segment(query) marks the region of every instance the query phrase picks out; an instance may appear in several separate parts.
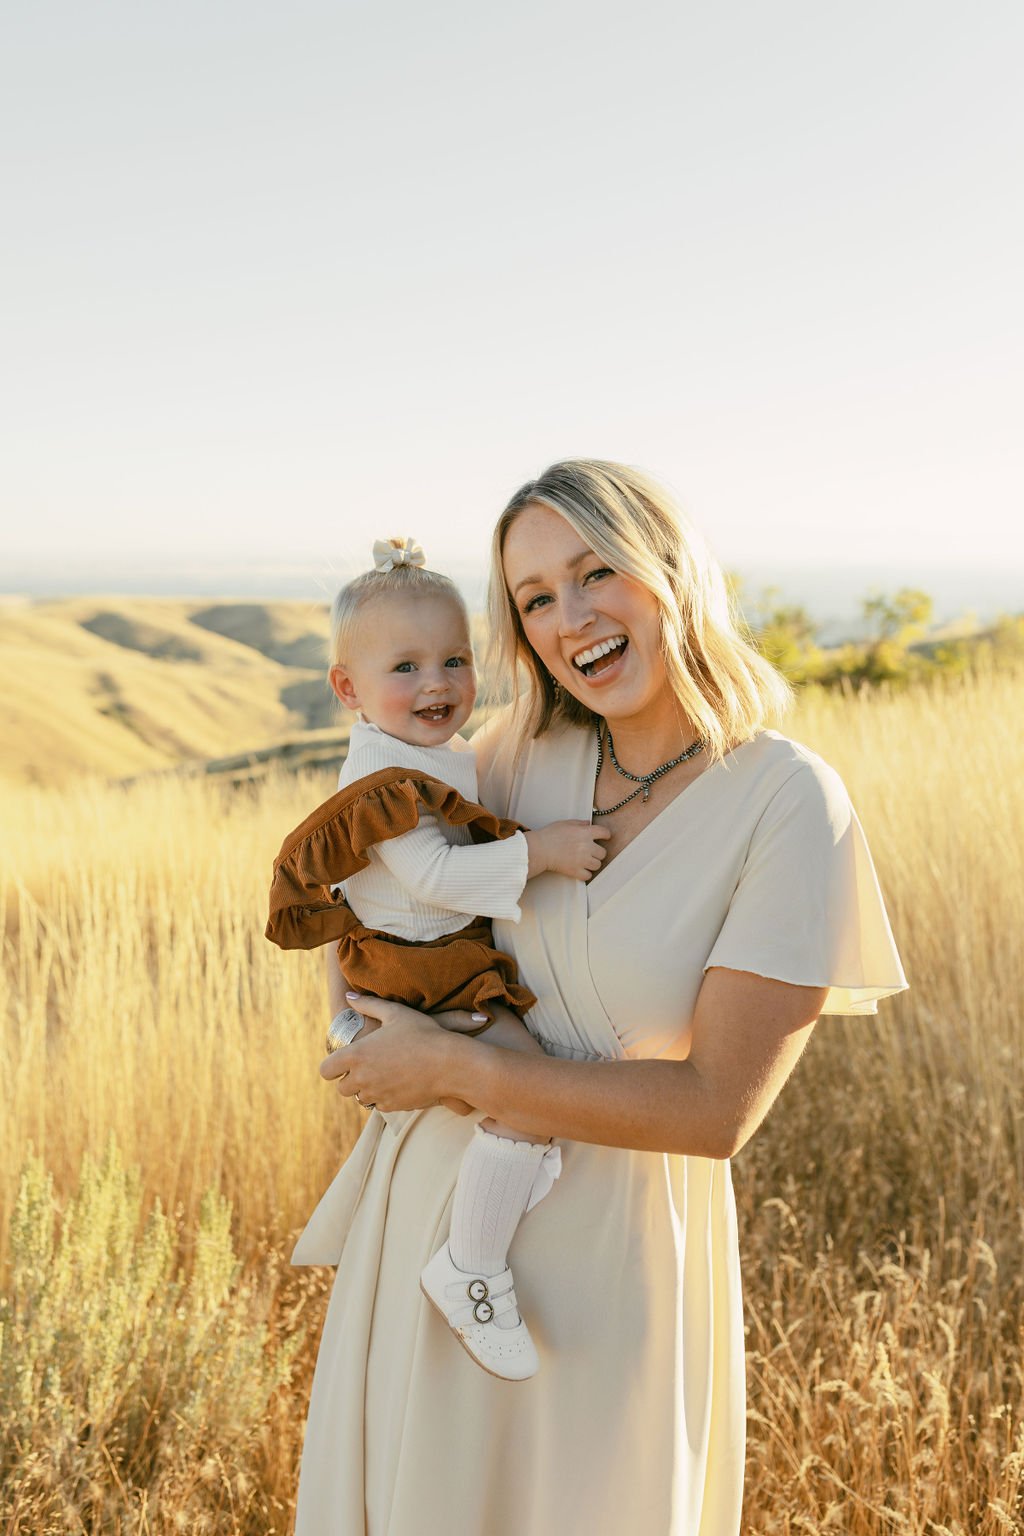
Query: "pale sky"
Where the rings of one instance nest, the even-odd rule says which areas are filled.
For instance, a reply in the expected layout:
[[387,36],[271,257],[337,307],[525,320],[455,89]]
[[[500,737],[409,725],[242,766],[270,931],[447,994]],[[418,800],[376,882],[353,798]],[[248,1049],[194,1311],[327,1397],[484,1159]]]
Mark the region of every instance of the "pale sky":
[[726,563],[899,560],[1024,566],[1023,6],[1018,1],[882,0],[616,4],[601,0],[370,4],[367,0],[38,2],[5,8],[0,43],[0,259],[5,269],[0,499],[9,556],[248,557],[361,565],[374,535],[414,533],[435,562],[483,560],[490,525],[511,491],[554,458],[581,454],[636,462],[670,484]]

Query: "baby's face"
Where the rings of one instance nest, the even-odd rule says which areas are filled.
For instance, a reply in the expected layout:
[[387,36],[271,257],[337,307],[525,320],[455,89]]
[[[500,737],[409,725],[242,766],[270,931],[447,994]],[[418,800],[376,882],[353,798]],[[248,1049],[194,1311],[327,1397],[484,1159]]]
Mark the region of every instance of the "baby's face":
[[381,730],[405,742],[423,746],[443,745],[468,721],[476,699],[476,672],[466,618],[459,605],[441,594],[380,599],[368,605],[357,626],[352,647],[353,659],[335,670],[340,676],[334,687],[344,703],[360,712]]

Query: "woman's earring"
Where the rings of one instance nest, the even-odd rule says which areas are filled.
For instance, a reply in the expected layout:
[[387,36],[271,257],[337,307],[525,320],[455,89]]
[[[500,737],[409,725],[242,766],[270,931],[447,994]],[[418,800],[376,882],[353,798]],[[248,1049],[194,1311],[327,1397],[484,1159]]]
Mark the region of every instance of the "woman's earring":
[[555,702],[560,704],[562,696],[562,687],[552,674],[549,674],[551,680],[554,698]]

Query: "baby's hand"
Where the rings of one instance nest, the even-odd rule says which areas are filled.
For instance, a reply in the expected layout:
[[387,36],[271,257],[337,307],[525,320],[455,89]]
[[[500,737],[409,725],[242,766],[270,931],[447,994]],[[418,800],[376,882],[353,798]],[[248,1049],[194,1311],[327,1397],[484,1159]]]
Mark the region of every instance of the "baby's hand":
[[586,881],[599,870],[607,852],[602,843],[611,836],[610,828],[596,827],[585,821],[561,821],[525,834],[529,850],[529,878],[546,871],[556,872],[577,880]]

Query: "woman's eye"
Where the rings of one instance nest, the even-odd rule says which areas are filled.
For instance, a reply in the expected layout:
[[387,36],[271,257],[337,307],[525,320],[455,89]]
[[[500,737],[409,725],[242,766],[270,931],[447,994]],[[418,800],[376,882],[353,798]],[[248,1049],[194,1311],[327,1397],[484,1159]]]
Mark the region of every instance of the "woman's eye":
[[547,604],[551,600],[546,594],[539,594],[531,599],[523,606],[523,613],[528,615],[533,612],[539,607]]
[[601,578],[615,574],[610,568],[605,567],[596,568],[586,573],[583,581],[589,581],[596,578]]

